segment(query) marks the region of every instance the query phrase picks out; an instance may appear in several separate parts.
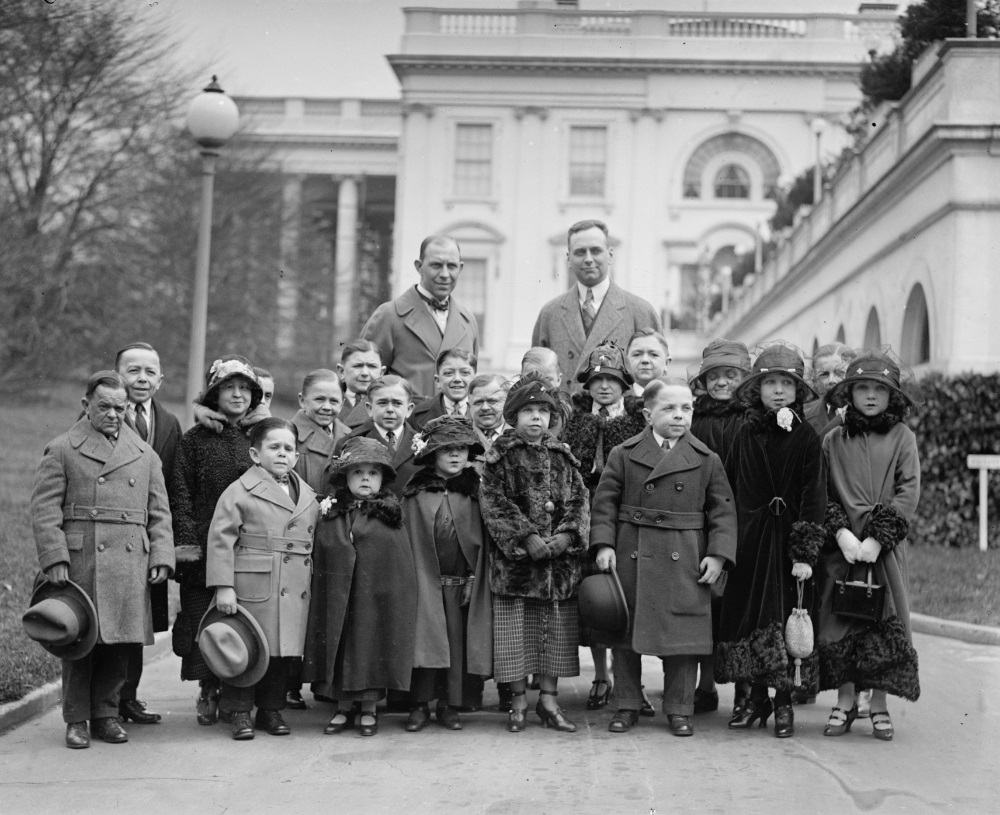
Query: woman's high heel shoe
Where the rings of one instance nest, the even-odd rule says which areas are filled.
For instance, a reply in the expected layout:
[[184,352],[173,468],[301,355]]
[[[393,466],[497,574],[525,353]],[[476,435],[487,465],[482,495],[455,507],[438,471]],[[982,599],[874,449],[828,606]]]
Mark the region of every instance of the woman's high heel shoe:
[[894,730],[890,716],[888,711],[872,711],[870,717],[873,729],[873,736],[878,739],[886,741],[892,741],[894,734]]
[[[540,697],[536,705],[535,711],[541,720],[543,726],[547,728],[551,727],[561,732],[576,732],[577,726],[564,715],[560,708],[556,707],[555,711],[551,711],[542,705]],[[558,692],[551,692],[542,690],[539,695],[557,696]]]
[[607,679],[595,679],[592,683],[591,689],[586,704],[587,710],[596,710],[604,708],[608,704],[612,691],[612,685]]
[[773,710],[770,699],[759,700],[751,698],[746,701],[744,706],[734,713],[728,724],[729,729],[748,729],[752,727],[755,721],[759,721],[759,727],[764,728]]
[[219,710],[220,688],[202,685],[196,703],[196,717],[198,725],[210,726],[215,724],[219,718]]
[[828,736],[837,737],[849,732],[853,723],[859,716],[858,706],[855,704],[851,709],[847,710],[840,707],[834,707],[831,711],[826,725],[823,732],[823,736]]
[[507,730],[510,732],[521,732],[525,729],[526,723],[526,714],[527,706],[519,707],[514,704],[517,699],[525,697],[525,691],[511,693],[511,706],[508,712]]

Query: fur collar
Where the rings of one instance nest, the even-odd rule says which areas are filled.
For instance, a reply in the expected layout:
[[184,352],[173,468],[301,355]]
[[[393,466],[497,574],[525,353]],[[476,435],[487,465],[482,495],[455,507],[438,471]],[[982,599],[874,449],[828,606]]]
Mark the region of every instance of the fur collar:
[[[574,410],[595,416],[595,418],[601,418],[592,413],[594,401],[592,396],[587,391],[582,391],[572,395],[570,398]],[[638,397],[630,389],[624,393],[624,415],[629,416],[641,416],[642,404],[642,400]]]
[[900,423],[902,416],[888,410],[874,417],[866,417],[852,405],[847,405],[844,417],[844,434],[849,437],[858,436],[868,433],[886,434],[895,424]]
[[[787,432],[777,426],[777,410],[766,410],[760,402],[753,405],[748,407],[745,416],[746,424],[756,433],[768,431],[783,434]],[[803,409],[801,403],[796,402],[787,406],[793,413],[792,429],[794,430],[803,420]]]
[[579,467],[579,463],[566,444],[555,438],[549,433],[544,434],[539,442],[530,442],[512,428],[505,431],[501,436],[497,438],[489,452],[485,455],[485,460],[490,463],[496,463],[503,456],[514,450],[545,449],[561,452],[571,459],[573,465]]
[[360,499],[355,497],[344,487],[340,487],[332,495],[335,507],[328,517],[333,517],[355,511],[380,521],[391,528],[396,529],[402,527],[402,514],[399,499],[391,492],[385,489],[370,498]]
[[747,409],[747,405],[735,397],[729,400],[717,400],[706,394],[702,394],[694,399],[694,415],[704,417],[725,417],[743,414]]
[[412,476],[404,488],[403,493],[404,497],[411,497],[422,491],[435,492],[441,492],[450,491],[473,498],[478,497],[479,485],[479,475],[473,467],[467,467],[453,477],[446,480],[436,473],[433,467],[423,467]]

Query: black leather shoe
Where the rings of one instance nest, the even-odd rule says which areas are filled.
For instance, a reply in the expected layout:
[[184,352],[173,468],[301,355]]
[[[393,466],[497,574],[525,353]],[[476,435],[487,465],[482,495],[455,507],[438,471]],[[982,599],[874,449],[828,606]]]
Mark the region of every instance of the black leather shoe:
[[605,679],[595,679],[592,683],[588,698],[586,702],[586,708],[589,710],[598,710],[604,708],[609,702],[613,688],[610,682]]
[[284,736],[290,734],[290,729],[283,719],[280,711],[274,710],[264,710],[258,709],[255,719],[255,727],[265,731],[274,736]]
[[427,704],[417,706],[411,710],[404,726],[405,732],[418,732],[424,729],[430,721],[430,714]]
[[781,705],[775,708],[774,715],[774,735],[778,738],[787,738],[794,735],[794,717],[792,705]]
[[755,721],[759,721],[759,727],[766,727],[766,722],[772,711],[771,699],[757,700],[749,698],[743,706],[734,712],[728,724],[729,729],[748,729],[753,726]]
[[719,706],[719,696],[717,691],[704,691],[700,689],[696,689],[694,695],[694,713],[699,714],[717,711]]
[[249,712],[239,711],[231,714],[231,726],[232,738],[235,740],[252,740],[255,735]]
[[131,720],[139,724],[155,724],[161,721],[161,715],[155,712],[147,710],[145,702],[137,700],[122,700],[119,705],[119,718],[126,722]]
[[639,714],[637,710],[631,709],[619,709],[614,714],[608,726],[608,731],[614,733],[624,733],[629,731],[632,727],[636,726],[639,720]]
[[378,720],[377,713],[373,712],[362,712],[358,720],[358,731],[361,736],[374,736],[378,731]]
[[90,738],[88,730],[88,725],[86,721],[67,723],[65,740],[66,746],[71,749],[82,749],[89,748],[90,744]]
[[498,683],[498,699],[497,710],[500,712],[508,712],[511,710],[512,694],[508,683]]
[[285,695],[285,706],[290,710],[304,710],[308,707],[306,704],[306,700],[302,698],[302,691],[298,690],[290,690]]
[[462,724],[458,713],[453,707],[447,706],[437,706],[435,713],[437,722],[447,729],[455,731],[462,729]]
[[107,743],[116,744],[128,742],[128,735],[124,728],[116,717],[96,718],[91,723],[91,732],[93,737],[100,739]]
[[[572,733],[577,731],[577,725],[567,718],[561,709],[557,706],[554,711],[544,707],[540,698],[536,704],[535,711],[541,721],[543,727],[548,728],[550,727],[558,731]],[[554,696],[558,693],[552,692],[541,691],[540,695],[549,695]]]
[[219,715],[219,688],[201,686],[200,694],[196,701],[196,715],[198,724],[206,726],[214,725],[218,721]]
[[324,729],[324,733],[328,735],[338,734],[344,730],[353,728],[355,716],[354,711],[338,711],[331,719]]
[[521,732],[525,729],[526,723],[526,707],[514,707],[513,702],[514,697],[518,698],[519,704],[526,693],[522,691],[518,693],[510,692],[510,706],[508,709],[508,717],[507,728],[508,732]]
[[674,736],[692,736],[694,733],[693,727],[688,716],[684,715],[668,715],[668,723],[670,731]]

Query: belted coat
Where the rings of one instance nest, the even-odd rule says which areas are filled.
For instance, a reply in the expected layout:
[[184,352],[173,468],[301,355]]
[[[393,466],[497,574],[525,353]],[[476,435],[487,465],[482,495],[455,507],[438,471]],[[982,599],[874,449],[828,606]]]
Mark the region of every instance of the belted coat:
[[265,633],[271,657],[302,656],[310,597],[314,536],[319,510],[314,491],[294,472],[288,477],[298,483],[298,498],[294,501],[261,466],[254,465],[224,491],[218,501],[209,530],[207,548],[206,587],[232,586],[239,602],[257,621]]
[[163,566],[173,571],[175,563],[170,511],[159,456],[124,424],[114,445],[84,417],[46,447],[36,475],[31,501],[31,515],[40,568],[44,570],[58,563],[68,563],[70,579],[79,584],[96,605],[100,643],[153,643],[148,577],[150,568]]
[[632,625],[624,640],[607,644],[633,648],[637,653],[655,655],[706,654],[712,651],[711,594],[708,584],[698,584],[701,560],[708,555],[721,557],[731,565],[735,560],[737,545],[737,518],[733,495],[719,457],[688,432],[668,451],[662,450],[649,429],[612,449],[596,490],[592,509],[591,547],[610,546],[615,549],[618,573],[629,608]]

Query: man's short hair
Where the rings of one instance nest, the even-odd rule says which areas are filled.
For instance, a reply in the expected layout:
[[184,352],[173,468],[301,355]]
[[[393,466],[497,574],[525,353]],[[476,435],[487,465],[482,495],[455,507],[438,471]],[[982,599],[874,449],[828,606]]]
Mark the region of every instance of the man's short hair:
[[133,342],[123,347],[117,351],[115,359],[115,368],[117,369],[120,363],[121,358],[123,354],[130,350],[140,349],[153,352],[158,354],[153,346],[145,342]]
[[567,232],[567,246],[568,248],[573,235],[579,232],[594,228],[599,229],[604,235],[606,239],[609,239],[609,231],[607,225],[602,221],[595,219],[587,219],[576,222],[570,226]]
[[491,374],[487,373],[478,375],[471,380],[469,386],[469,394],[478,389],[486,387],[496,384],[499,388],[505,392],[509,390],[511,383],[504,377],[498,374]]
[[457,358],[467,362],[475,371],[478,362],[476,354],[470,350],[458,347],[444,349],[438,355],[435,362],[435,371],[439,371],[447,358]]
[[278,429],[283,429],[287,430],[292,434],[293,438],[297,438],[296,427],[288,420],[277,417],[267,417],[254,424],[249,432],[249,441],[251,446],[259,451],[267,435],[271,430]]
[[668,342],[665,336],[659,331],[654,328],[648,327],[637,328],[629,339],[626,345],[626,354],[635,340],[650,337],[657,340],[661,345],[668,359],[670,355]]
[[274,377],[269,370],[263,367],[259,366],[252,366],[252,370],[259,379],[264,378],[268,378],[274,380]]
[[690,385],[684,378],[673,376],[655,377],[645,386],[642,397],[644,403],[648,403],[657,398],[660,391],[664,388],[670,386],[676,386],[685,388],[691,390]]
[[558,367],[558,355],[553,349],[542,346],[535,346],[528,349],[522,358],[521,365],[521,373],[523,374],[530,370],[544,369],[554,364]]
[[388,374],[373,381],[369,387],[366,397],[367,402],[373,402],[374,394],[379,390],[391,387],[399,386],[403,388],[411,402],[415,397],[415,392],[412,386],[408,380],[395,374]]
[[421,242],[419,250],[419,260],[423,261],[427,247],[432,244],[437,243],[450,243],[454,244],[459,254],[459,258],[461,261],[461,249],[457,240],[450,236],[441,234],[429,235]]
[[115,389],[126,390],[126,383],[124,379],[117,371],[103,370],[94,373],[88,378],[85,392],[85,396],[89,401],[98,387],[103,386]]
[[840,358],[845,362],[850,362],[857,356],[857,352],[843,343],[839,342],[834,342],[823,345],[817,348],[812,357],[812,366],[815,367],[817,360],[824,357],[836,356]]

